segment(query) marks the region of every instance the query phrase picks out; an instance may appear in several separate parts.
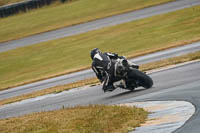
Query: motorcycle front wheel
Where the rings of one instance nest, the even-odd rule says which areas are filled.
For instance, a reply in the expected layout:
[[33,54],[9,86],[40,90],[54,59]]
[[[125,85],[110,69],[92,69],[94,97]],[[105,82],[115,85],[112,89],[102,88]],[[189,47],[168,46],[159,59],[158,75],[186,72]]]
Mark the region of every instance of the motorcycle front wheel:
[[152,87],[153,85],[153,81],[151,77],[144,73],[136,69],[131,69],[131,71],[129,71],[129,73],[130,77],[134,77],[134,79],[138,81],[140,86],[141,86],[147,89]]

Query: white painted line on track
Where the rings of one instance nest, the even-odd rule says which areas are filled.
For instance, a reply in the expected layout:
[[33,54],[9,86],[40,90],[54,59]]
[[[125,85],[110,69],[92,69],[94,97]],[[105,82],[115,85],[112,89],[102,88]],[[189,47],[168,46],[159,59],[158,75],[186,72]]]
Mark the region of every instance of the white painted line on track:
[[146,122],[139,127],[138,127],[133,131],[130,132],[133,133],[147,133],[145,132],[152,133],[170,133],[174,131],[184,125],[184,124],[195,112],[195,107],[191,103],[184,101],[149,101],[145,102],[137,102],[121,104],[120,105],[130,106],[134,106],[138,107],[143,108],[150,113]]

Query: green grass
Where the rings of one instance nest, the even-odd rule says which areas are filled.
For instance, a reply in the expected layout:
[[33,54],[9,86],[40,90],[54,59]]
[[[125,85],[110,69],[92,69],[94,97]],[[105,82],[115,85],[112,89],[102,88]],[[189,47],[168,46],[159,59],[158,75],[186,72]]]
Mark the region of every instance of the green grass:
[[4,89],[8,87],[46,78],[57,75],[63,74],[71,70],[90,66],[91,61],[89,53],[92,48],[97,47],[104,51],[109,51],[118,53],[122,55],[134,56],[159,50],[184,44],[191,43],[189,42],[200,40],[200,5],[195,7],[186,9],[163,15],[160,15],[145,19],[99,30],[93,31],[83,34],[61,39],[51,41],[6,52],[0,54],[0,89]]
[[66,109],[57,110],[57,111],[46,112],[36,113],[16,118],[12,118],[3,120],[0,120],[0,132],[3,133],[14,133],[12,132],[19,133],[127,133],[130,129],[134,129],[136,127],[140,126],[140,124],[144,123],[147,118],[148,113],[141,108],[121,106],[116,106],[94,105],[83,107],[78,107]]
[[27,13],[19,14],[8,18],[0,19],[0,42],[16,39],[35,34],[64,27],[89,21],[96,19],[105,17],[134,10],[167,2],[171,1],[173,0],[75,0],[73,2],[51,6],[47,6],[40,9],[34,10]]

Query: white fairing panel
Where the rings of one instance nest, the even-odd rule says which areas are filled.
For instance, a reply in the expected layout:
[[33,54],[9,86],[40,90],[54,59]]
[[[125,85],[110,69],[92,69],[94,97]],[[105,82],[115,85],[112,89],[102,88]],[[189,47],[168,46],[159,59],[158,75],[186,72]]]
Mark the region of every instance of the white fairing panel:
[[94,57],[95,58],[102,61],[103,60],[101,56],[100,56],[98,52]]

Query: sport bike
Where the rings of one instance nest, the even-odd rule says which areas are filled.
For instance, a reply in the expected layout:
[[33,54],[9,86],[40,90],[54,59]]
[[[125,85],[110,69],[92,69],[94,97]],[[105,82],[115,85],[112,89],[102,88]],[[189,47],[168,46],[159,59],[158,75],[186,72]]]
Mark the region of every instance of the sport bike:
[[138,87],[143,87],[147,89],[152,87],[153,86],[153,82],[152,78],[145,73],[139,70],[139,66],[131,62],[126,59],[116,59],[118,60],[113,60],[113,61],[115,65],[114,78],[115,76],[113,86],[114,84],[115,88],[119,87],[124,89],[131,90],[131,91]]

